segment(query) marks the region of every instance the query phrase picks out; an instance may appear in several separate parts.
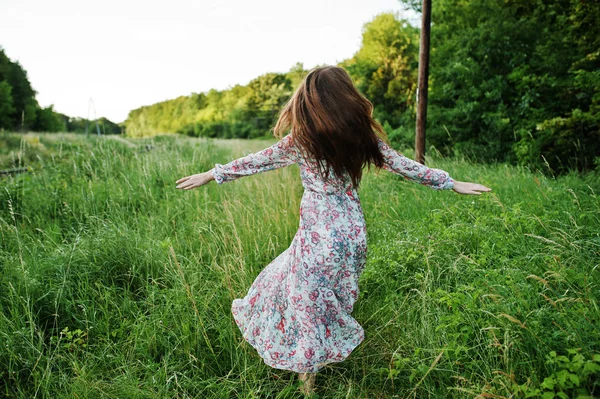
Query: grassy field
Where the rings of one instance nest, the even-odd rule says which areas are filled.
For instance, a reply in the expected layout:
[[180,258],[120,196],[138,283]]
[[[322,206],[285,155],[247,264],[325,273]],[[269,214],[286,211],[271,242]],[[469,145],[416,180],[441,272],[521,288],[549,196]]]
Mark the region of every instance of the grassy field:
[[[302,191],[297,165],[219,186],[215,184],[188,191],[175,190],[175,180],[269,145],[274,141],[212,141],[175,136],[135,139],[60,134],[0,134],[0,170],[27,165],[29,173],[0,177],[0,398],[301,398],[295,373],[268,368],[242,337],[230,313],[231,300],[244,296],[258,272],[288,246],[298,226],[298,208]],[[369,255],[367,266],[360,280],[360,297],[352,314],[365,328],[366,339],[344,362],[328,366],[316,379],[318,398],[600,398],[600,179],[599,175],[552,177],[505,165],[473,165],[465,160],[432,158],[428,164],[449,171],[457,180],[478,182],[493,188],[492,194],[465,197],[449,191],[438,192],[382,171],[367,172],[360,193],[367,220]]]

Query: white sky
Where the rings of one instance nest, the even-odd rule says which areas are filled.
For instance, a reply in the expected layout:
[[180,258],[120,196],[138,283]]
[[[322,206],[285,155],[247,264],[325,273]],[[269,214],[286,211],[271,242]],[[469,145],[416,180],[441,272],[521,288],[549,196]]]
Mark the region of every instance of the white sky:
[[42,106],[53,104],[56,111],[72,116],[88,117],[88,99],[93,98],[98,116],[105,116],[115,122],[123,122],[131,109],[195,92],[204,92],[213,88],[221,90],[237,84],[246,84],[252,79],[267,72],[286,72],[297,62],[303,62],[306,69],[319,64],[333,64],[351,57],[360,47],[362,26],[380,12],[398,11],[401,17],[415,19],[414,13],[404,12],[399,0],[239,0],[214,1],[192,0],[147,1],[134,0],[0,0],[0,43],[9,58],[21,62]]

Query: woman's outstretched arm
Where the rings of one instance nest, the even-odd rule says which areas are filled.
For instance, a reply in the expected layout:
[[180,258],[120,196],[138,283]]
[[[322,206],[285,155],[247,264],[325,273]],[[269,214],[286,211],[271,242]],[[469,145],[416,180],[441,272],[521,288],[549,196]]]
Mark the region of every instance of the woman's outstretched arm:
[[239,178],[287,166],[297,162],[298,158],[298,153],[289,134],[275,144],[258,152],[234,160],[224,165],[216,163],[214,168],[207,172],[189,176],[177,180],[178,188],[185,189],[189,189],[201,186],[208,183],[214,179],[219,185]]
[[482,191],[491,191],[491,189],[480,184],[474,183],[456,181],[445,171],[440,169],[430,168],[424,165],[406,157],[389,146],[383,140],[378,139],[379,148],[384,158],[384,162],[383,169],[393,173],[404,177],[409,180],[425,185],[437,190],[453,190],[458,193],[465,194],[481,194]]

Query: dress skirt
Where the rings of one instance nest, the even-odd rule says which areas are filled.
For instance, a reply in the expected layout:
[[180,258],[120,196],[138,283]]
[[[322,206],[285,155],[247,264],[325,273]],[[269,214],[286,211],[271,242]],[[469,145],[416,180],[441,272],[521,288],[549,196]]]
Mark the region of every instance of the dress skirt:
[[365,264],[367,248],[365,223],[359,199],[354,190],[327,194],[306,190],[301,201],[299,228],[289,247],[260,272],[244,298],[234,300],[232,306],[233,316],[245,339],[255,348],[266,364],[275,368],[301,372],[317,372],[327,363],[343,361],[364,340],[364,330],[351,314],[359,293],[358,280]]

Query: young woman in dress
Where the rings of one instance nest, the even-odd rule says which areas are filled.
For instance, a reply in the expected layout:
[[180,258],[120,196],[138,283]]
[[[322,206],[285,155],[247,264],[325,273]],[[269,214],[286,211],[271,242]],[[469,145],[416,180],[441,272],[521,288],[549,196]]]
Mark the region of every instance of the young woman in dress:
[[299,228],[289,247],[261,271],[244,298],[233,300],[232,314],[245,339],[255,348],[265,363],[272,367],[299,373],[304,393],[313,393],[315,375],[325,364],[343,361],[364,338],[364,330],[351,314],[359,293],[358,281],[365,265],[367,250],[365,222],[357,190],[365,167],[375,166],[437,190],[451,190],[463,194],[480,194],[491,189],[480,184],[456,181],[445,171],[427,167],[403,156],[386,144],[384,131],[372,117],[373,104],[358,92],[345,69],[328,65],[309,72],[281,113],[274,130],[280,141],[266,149],[235,160],[225,165],[217,164],[209,171],[177,179],[178,188],[187,190],[204,185],[213,180],[221,184],[246,176],[295,164],[299,164],[304,193],[301,200]]

